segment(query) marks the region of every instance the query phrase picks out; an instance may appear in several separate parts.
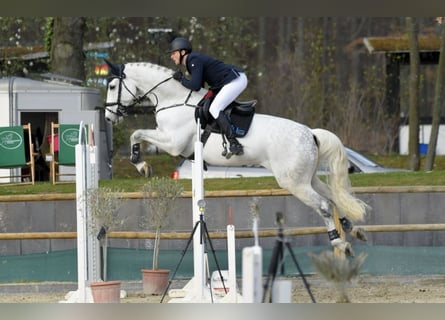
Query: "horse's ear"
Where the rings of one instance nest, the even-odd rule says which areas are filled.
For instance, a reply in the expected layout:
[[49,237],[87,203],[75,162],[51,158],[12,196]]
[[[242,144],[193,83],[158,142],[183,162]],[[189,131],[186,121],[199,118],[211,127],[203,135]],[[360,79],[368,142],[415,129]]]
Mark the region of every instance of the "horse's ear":
[[104,59],[105,62],[109,68],[111,74],[116,76],[121,77],[123,76],[124,67],[126,66],[122,65],[117,65],[112,63],[106,59]]

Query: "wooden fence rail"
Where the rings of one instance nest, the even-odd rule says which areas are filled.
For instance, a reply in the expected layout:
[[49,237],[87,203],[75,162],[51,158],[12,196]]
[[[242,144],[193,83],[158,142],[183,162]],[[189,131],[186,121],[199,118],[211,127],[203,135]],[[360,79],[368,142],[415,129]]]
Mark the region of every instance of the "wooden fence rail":
[[[392,225],[386,225],[360,226],[367,232],[402,232],[425,231],[445,231],[445,224],[397,224]],[[45,239],[74,239],[78,236],[76,232],[28,232],[24,233],[0,233],[0,240],[22,240]],[[109,233],[109,238],[130,239],[155,239],[155,232],[133,231],[118,231]],[[317,234],[321,234],[326,232],[326,227],[303,227],[299,228],[293,228],[285,229],[284,234],[288,236],[293,236]],[[187,240],[190,236],[190,232],[166,232],[161,234],[161,239],[180,240]],[[259,237],[273,237],[277,236],[277,229],[264,229],[258,231]],[[209,234],[211,239],[223,239],[227,237],[226,231],[210,231]],[[251,231],[235,231],[236,238],[253,238],[253,232]]]

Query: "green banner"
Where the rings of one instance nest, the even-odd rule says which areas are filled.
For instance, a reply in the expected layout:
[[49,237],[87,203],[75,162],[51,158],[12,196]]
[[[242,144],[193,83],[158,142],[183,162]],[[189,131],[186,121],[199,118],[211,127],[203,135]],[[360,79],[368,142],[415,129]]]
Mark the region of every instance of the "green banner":
[[25,149],[24,130],[22,126],[16,126],[12,127],[0,127],[0,167],[18,167],[26,165]]
[[79,137],[79,125],[69,124],[60,124],[58,133],[59,151],[59,156],[58,160],[59,164],[64,165],[75,165],[75,147],[78,143]]

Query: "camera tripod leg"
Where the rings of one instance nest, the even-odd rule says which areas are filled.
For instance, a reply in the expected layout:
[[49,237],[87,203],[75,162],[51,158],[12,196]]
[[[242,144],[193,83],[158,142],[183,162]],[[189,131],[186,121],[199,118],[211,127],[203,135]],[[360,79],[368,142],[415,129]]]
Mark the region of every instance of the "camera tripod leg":
[[[224,291],[227,295],[227,289],[225,285],[224,279],[222,274],[221,269],[216,256],[216,252],[215,251],[206,225],[205,222],[203,222],[205,233],[206,236],[210,246],[214,260],[218,270],[219,274],[224,290]],[[234,287],[233,289],[235,289]]]
[[[200,235],[200,243],[208,241],[209,244],[212,251],[213,257],[219,273],[225,291],[227,294],[227,289],[226,289],[220,266],[217,259],[215,250],[211,241],[209,233],[206,224],[201,215],[200,219],[196,222],[191,234],[183,251],[181,255],[180,261],[178,263],[173,273],[163,294],[160,302],[162,303],[165,297],[165,296],[169,289],[171,284],[174,279],[179,268],[188,249],[194,237],[194,235],[199,225]],[[213,296],[211,291],[211,298],[213,303]]]
[[305,277],[303,272],[301,268],[289,243],[287,242],[286,241],[286,246],[288,250],[289,251],[293,261],[302,278],[302,280],[309,295],[313,303],[316,303],[315,299],[310,289],[310,286]]
[[[281,266],[281,274],[284,275],[284,263],[283,265],[284,252],[283,239],[277,239],[273,249],[267,277],[264,285],[263,296],[263,302],[266,302],[267,295],[269,295],[268,303],[272,301],[272,297],[271,292],[272,286],[275,279],[278,271],[278,267]],[[285,242],[286,249],[288,250],[295,265],[301,277],[307,291],[313,303],[316,303],[315,299],[310,289],[310,286],[306,279],[302,270],[290,245],[289,242]]]
[[197,228],[200,223],[200,221],[197,221],[191,233],[184,249],[182,252],[180,259],[171,278],[170,278],[167,286],[163,293],[160,303],[162,303],[169,289],[172,282],[175,277],[177,272],[190,245],[192,241]]
[[[271,290],[272,284],[276,277],[279,265],[282,264],[283,254],[283,246],[282,241],[277,239],[273,248],[270,265],[269,264],[268,275],[264,284],[263,297],[263,303],[266,302],[267,295],[269,294],[269,302],[271,302]],[[282,265],[281,271],[283,274],[284,270]]]

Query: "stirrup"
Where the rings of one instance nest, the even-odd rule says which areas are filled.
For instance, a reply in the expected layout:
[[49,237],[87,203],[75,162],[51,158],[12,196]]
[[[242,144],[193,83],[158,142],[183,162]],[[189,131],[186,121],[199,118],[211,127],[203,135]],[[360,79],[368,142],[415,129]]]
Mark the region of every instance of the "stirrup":
[[235,155],[242,155],[244,154],[243,147],[238,141],[237,139],[233,138],[229,139],[228,139],[230,143],[230,152]]

